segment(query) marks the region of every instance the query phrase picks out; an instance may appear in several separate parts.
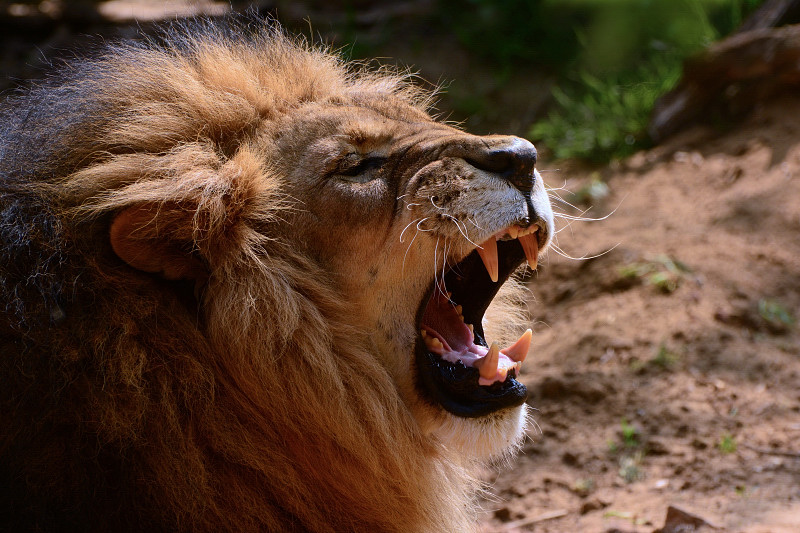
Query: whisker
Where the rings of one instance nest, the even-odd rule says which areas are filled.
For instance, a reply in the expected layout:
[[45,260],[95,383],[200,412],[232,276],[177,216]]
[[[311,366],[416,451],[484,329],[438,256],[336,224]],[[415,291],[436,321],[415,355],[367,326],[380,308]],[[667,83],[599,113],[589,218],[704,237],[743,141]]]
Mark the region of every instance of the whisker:
[[422,219],[417,223],[416,227],[418,231],[428,232],[433,231],[433,228],[429,229],[424,229],[420,228],[420,224],[421,224],[427,220],[428,220],[429,217],[426,217]]
[[562,249],[554,243],[551,243],[550,247],[559,255],[567,259],[574,260],[588,260],[597,258],[605,255],[609,253],[619,246],[619,243],[604,251],[598,254],[590,256],[573,257],[567,253]]
[[403,243],[403,236],[406,231],[411,225],[425,220],[425,218],[421,218],[423,219],[415,219],[411,222],[402,230],[399,238],[399,242]]
[[444,208],[442,207],[440,207],[435,204],[434,198],[432,195],[429,199],[432,205],[438,210],[444,210]]
[[482,231],[486,231],[481,227],[473,220],[469,217],[467,217],[467,221],[468,221],[479,230]]
[[461,226],[463,223],[456,218],[451,215],[444,213],[443,215],[448,218],[452,220],[455,224],[459,232],[464,238],[467,241],[474,246],[479,247],[479,245],[470,239],[467,234],[467,229],[465,224],[463,230]]
[[404,256],[401,268],[401,272],[404,272],[405,265],[407,256],[410,250],[410,249],[419,233],[417,230],[408,245],[405,253]]

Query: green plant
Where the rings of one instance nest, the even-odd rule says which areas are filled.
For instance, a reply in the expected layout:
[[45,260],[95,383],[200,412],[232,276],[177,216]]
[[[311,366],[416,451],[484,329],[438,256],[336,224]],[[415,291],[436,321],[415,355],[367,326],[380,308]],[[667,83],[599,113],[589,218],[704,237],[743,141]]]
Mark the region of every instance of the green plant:
[[669,349],[664,342],[662,343],[657,350],[656,354],[650,361],[651,364],[663,369],[668,369],[674,366],[679,361],[679,355]]
[[665,255],[659,255],[650,260],[628,264],[619,269],[619,275],[623,278],[642,278],[646,283],[655,287],[660,291],[668,294],[676,290],[691,271],[691,269],[684,263],[678,260]]
[[726,432],[720,439],[718,443],[718,448],[722,454],[729,454],[734,453],[737,449],[737,443],[734,437],[730,434]]
[[[532,126],[528,135],[551,149],[556,158],[578,158],[598,162],[626,156],[649,144],[646,128],[654,103],[658,97],[673,86],[680,76],[684,59],[738,26],[745,15],[758,6],[758,0],[618,0],[603,2],[595,0],[569,0],[558,2],[562,10],[577,10],[587,15],[585,24],[574,27],[580,47],[574,63],[568,63],[566,72],[574,73],[554,87],[552,93],[555,106],[549,115]],[[556,1],[544,1],[543,6],[553,6]]]
[[785,330],[793,326],[796,322],[795,318],[790,311],[779,302],[771,299],[761,299],[758,303],[758,310],[761,317],[772,329],[781,330]]
[[680,361],[680,355],[668,347],[665,343],[661,343],[656,350],[655,354],[649,359],[642,361],[638,359],[634,359],[630,364],[631,370],[635,372],[641,372],[648,369],[665,370],[670,370]]
[[654,58],[652,62],[638,67],[634,72],[598,77],[585,70],[580,71],[576,81],[568,84],[564,88],[554,87],[552,95],[557,106],[546,118],[535,123],[530,129],[529,136],[536,141],[540,141],[551,150],[556,159],[578,158],[596,162],[603,162],[615,157],[624,157],[648,145],[649,141],[645,131],[653,105],[658,97],[674,85],[680,73],[680,61],[665,61]]
[[623,456],[620,459],[620,465],[618,473],[626,482],[631,483],[639,480],[643,478],[644,474],[641,468],[641,463],[644,455],[640,452],[635,453],[637,454]]
[[638,439],[639,431],[636,427],[628,423],[626,419],[623,418],[620,425],[623,442],[626,448],[634,448],[638,447],[640,443]]

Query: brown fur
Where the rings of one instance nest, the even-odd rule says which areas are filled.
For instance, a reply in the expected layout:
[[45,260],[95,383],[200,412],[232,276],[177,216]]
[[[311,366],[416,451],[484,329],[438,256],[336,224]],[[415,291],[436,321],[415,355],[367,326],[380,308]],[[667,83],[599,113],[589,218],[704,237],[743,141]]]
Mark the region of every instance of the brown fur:
[[[414,392],[410,355],[387,359],[387,342],[410,344],[413,331],[400,330],[386,299],[403,257],[412,267],[432,262],[434,243],[396,244],[397,193],[376,191],[374,183],[335,188],[319,181],[334,149],[314,142],[330,137],[332,124],[349,123],[351,141],[378,150],[405,134],[419,135],[404,164],[412,169],[432,160],[435,147],[472,137],[432,121],[426,113],[426,96],[412,87],[404,77],[346,66],[330,54],[292,41],[277,31],[237,24],[229,33],[202,24],[171,30],[163,44],[122,45],[9,103],[2,141],[2,281],[4,302],[0,323],[2,399],[0,465],[3,526],[11,529],[138,531],[465,531],[471,527],[469,465],[431,430],[441,415]],[[394,274],[369,276],[388,262]]]

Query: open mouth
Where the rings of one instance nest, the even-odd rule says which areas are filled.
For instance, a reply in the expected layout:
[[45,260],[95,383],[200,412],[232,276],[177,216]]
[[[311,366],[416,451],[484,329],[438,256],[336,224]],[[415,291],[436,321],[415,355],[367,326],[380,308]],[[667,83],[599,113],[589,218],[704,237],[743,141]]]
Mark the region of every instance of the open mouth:
[[527,399],[527,390],[516,378],[530,347],[531,331],[527,330],[514,344],[502,349],[495,343],[488,346],[481,322],[486,310],[502,285],[523,261],[527,260],[532,269],[536,269],[540,242],[539,226],[522,227],[515,224],[495,234],[451,269],[431,289],[423,300],[418,314],[419,336],[416,348],[416,359],[422,389],[427,392],[430,398],[452,414],[468,418],[481,417],[498,410],[520,405]]

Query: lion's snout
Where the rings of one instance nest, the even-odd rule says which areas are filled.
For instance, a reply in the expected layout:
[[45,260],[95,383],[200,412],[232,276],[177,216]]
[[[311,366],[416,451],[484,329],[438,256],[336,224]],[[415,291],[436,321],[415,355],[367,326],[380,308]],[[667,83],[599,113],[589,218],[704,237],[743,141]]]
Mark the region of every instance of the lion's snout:
[[533,144],[526,140],[518,137],[509,136],[507,137],[500,137],[496,143],[488,142],[486,150],[476,150],[465,158],[466,162],[478,169],[494,174],[508,181],[523,193],[530,193],[534,185],[535,178],[534,169],[537,159],[537,152]]

